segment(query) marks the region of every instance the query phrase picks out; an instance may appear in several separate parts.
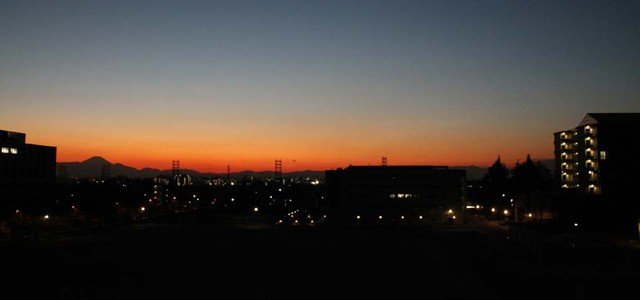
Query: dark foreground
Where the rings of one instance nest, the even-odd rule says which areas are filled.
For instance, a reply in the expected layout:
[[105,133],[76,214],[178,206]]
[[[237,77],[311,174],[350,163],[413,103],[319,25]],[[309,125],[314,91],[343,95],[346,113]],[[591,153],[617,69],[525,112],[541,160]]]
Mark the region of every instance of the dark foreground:
[[342,229],[290,227],[278,228],[218,225],[202,222],[195,224],[184,219],[127,227],[80,236],[41,241],[37,245],[32,242],[8,243],[0,246],[3,278],[0,285],[4,295],[17,295],[22,298],[61,299],[146,299],[163,298],[186,299],[371,299],[563,299],[616,298],[630,291],[636,298],[640,261],[637,250],[591,245],[576,245],[549,250],[541,255],[524,250],[507,239],[506,233],[460,228],[443,229],[411,228]]

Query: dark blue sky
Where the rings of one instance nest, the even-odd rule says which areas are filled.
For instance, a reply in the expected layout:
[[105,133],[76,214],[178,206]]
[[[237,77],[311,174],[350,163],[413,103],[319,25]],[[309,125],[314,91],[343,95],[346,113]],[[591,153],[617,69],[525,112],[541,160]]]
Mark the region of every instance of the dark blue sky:
[[[62,160],[80,159],[86,155],[101,154],[136,165],[156,165],[182,154],[214,170],[225,160],[205,161],[204,156],[228,157],[240,165],[259,167],[274,156],[297,157],[324,168],[353,163],[376,162],[383,152],[400,163],[488,164],[499,153],[511,161],[530,153],[541,158],[552,156],[551,132],[574,126],[586,112],[640,111],[640,1],[168,1],[0,1],[0,126],[28,132],[37,141],[59,145]],[[113,143],[146,149],[166,148],[151,158],[136,157],[132,151],[110,149]],[[165,146],[177,140],[198,147]],[[255,149],[244,155],[238,156],[239,149]],[[78,142],[92,137],[95,143]]]

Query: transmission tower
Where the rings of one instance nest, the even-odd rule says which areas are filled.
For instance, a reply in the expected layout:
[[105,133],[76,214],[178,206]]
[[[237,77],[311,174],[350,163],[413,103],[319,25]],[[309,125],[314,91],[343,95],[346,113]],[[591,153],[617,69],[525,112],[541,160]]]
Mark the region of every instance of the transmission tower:
[[382,166],[387,166],[387,158],[386,156],[382,156],[381,163]]
[[180,175],[180,161],[178,160],[173,160],[172,163],[172,177],[175,178]]
[[280,159],[276,159],[275,162],[275,169],[274,176],[276,181],[280,181],[282,178],[282,160]]

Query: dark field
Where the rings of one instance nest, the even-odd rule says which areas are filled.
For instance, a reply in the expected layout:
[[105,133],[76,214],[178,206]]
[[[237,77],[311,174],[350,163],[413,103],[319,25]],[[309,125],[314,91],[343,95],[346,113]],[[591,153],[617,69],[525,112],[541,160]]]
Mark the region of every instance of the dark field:
[[42,239],[37,245],[30,241],[6,242],[0,246],[3,275],[2,289],[24,298],[40,299],[144,299],[163,298],[186,299],[240,298],[261,299],[362,299],[370,298],[401,299],[535,299],[551,296],[560,299],[615,297],[628,291],[634,292],[638,279],[638,250],[599,245],[558,246],[538,254],[523,249],[509,240],[506,232],[458,228],[437,229],[421,228],[362,228],[342,229],[294,227],[237,226],[214,224],[204,221],[195,223],[187,217],[158,223],[131,226],[89,234],[52,240]]

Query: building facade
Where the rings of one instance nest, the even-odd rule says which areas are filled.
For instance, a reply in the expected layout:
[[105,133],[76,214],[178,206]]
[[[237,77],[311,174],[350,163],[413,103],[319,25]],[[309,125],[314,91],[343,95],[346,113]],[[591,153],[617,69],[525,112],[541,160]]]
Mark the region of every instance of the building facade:
[[329,207],[334,221],[341,224],[393,224],[405,223],[409,224],[441,222],[459,217],[465,200],[466,174],[465,170],[454,170],[441,166],[351,166],[344,169],[326,171],[327,196],[329,197]]
[[56,147],[45,146],[30,144],[26,143],[26,134],[22,133],[0,130],[0,183],[5,183],[10,184],[17,183],[50,182],[55,180],[56,172]]
[[637,159],[637,148],[640,143],[640,113],[588,113],[575,128],[554,133],[556,174],[557,184],[564,189],[573,189],[590,194],[617,193],[625,191],[638,182],[638,175],[640,164]]

